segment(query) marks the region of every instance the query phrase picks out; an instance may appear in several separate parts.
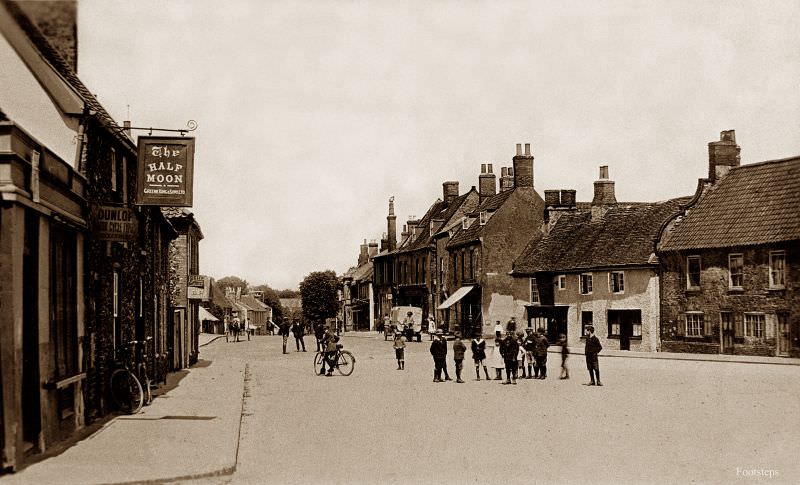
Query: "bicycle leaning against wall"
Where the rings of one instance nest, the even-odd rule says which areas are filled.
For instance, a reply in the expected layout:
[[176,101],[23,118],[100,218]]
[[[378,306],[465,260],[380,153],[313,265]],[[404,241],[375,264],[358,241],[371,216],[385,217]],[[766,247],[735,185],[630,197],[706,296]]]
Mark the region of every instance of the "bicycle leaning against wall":
[[116,350],[115,357],[115,370],[111,373],[110,384],[112,400],[121,411],[127,414],[135,414],[145,405],[150,404],[152,397],[150,387],[151,382],[147,374],[145,362],[146,358],[144,345],[153,338],[149,337],[144,341],[131,341]]

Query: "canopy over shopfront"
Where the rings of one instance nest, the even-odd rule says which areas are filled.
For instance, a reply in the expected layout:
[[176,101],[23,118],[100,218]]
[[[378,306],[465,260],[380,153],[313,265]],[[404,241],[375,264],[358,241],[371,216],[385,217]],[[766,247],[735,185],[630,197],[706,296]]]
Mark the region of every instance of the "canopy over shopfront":
[[447,309],[459,301],[471,291],[474,287],[474,285],[469,286],[465,286],[461,287],[457,290],[440,305],[436,309],[441,310]]
[[215,322],[220,320],[217,318],[207,310],[203,307],[199,307],[199,311],[198,315],[200,320],[203,321],[210,321]]

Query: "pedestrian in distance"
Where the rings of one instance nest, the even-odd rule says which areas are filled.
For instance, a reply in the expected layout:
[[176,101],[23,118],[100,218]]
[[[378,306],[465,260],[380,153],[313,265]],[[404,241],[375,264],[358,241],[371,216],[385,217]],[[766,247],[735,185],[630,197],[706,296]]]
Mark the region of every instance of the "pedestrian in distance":
[[538,331],[539,336],[537,340],[535,355],[536,362],[539,372],[538,379],[546,379],[547,373],[547,350],[549,346],[549,342],[545,334],[544,328],[539,328]]
[[239,342],[240,325],[240,321],[238,317],[235,317],[231,326],[232,332],[232,334],[234,342]]
[[457,383],[465,383],[462,379],[463,361],[466,350],[466,346],[461,339],[461,335],[460,332],[455,332],[455,339],[453,343],[453,353],[456,375],[457,379],[456,380]]
[[[437,330],[435,339],[431,344],[430,351],[434,361],[434,377],[433,382],[443,382],[446,380],[451,380],[447,372],[446,362],[447,348],[447,344],[443,334],[442,330]],[[441,378],[444,371],[445,379]]]
[[323,324],[317,321],[314,326],[314,333],[318,352],[324,350],[324,343],[325,329]]
[[594,333],[595,328],[591,325],[587,325],[586,330],[585,356],[590,378],[590,382],[586,385],[595,386],[593,385],[601,386],[603,385],[600,380],[600,376],[598,354],[602,349],[602,346],[599,340]]
[[230,327],[231,323],[228,315],[225,315],[223,320],[224,330],[224,331],[226,342],[229,342],[229,335],[231,331]]
[[517,384],[517,358],[519,350],[519,345],[517,342],[516,335],[512,332],[509,331],[503,340],[502,353],[505,362],[506,377],[507,375],[506,381],[502,384]]
[[435,335],[436,329],[436,324],[434,319],[433,316],[429,316],[428,319],[428,331],[430,338],[431,342],[433,340]]
[[503,329],[501,324],[499,320],[497,320],[496,323],[494,330],[495,334],[495,339],[500,339],[502,336]]
[[397,359],[398,365],[397,370],[404,370],[404,351],[406,344],[402,335],[398,333],[394,335],[393,347],[395,351],[396,361]]
[[502,353],[502,347],[504,342],[502,338],[495,338],[493,347],[491,355],[489,359],[490,366],[495,369],[495,376],[494,380],[502,380],[502,373],[505,367],[504,359]]
[[515,335],[518,346],[517,363],[517,369],[518,373],[521,369],[521,374],[520,379],[526,378],[525,363],[526,353],[523,345],[524,337],[524,333],[521,331],[517,331]]
[[486,380],[490,380],[488,370],[486,364],[486,342],[480,334],[471,341],[471,349],[475,366],[477,380],[481,381],[480,372],[480,367],[482,366],[484,371]]
[[[526,328],[526,333],[522,345],[524,349],[527,363],[527,373],[526,378],[531,380],[534,376],[532,370],[534,366],[534,357],[537,339],[535,334],[532,328]],[[537,368],[537,376],[538,374],[538,366]]]
[[512,333],[512,334],[516,333],[517,322],[516,321],[515,317],[512,316],[508,322],[507,323],[506,329],[507,331]]
[[559,343],[561,347],[561,370],[560,379],[569,379],[569,371],[567,365],[567,360],[569,353],[568,344],[566,336],[562,333],[560,336]]
[[245,324],[244,324],[247,337],[247,340],[250,341],[251,339],[252,328],[250,323],[249,318],[245,320]]
[[413,341],[414,333],[414,323],[413,314],[410,310],[402,322],[403,327],[403,331],[406,336],[407,341],[409,342]]
[[284,318],[280,326],[279,334],[282,336],[283,354],[287,353],[286,346],[287,348],[287,343],[291,327],[289,326],[288,318]]
[[292,332],[295,338],[296,348],[299,353],[302,345],[302,351],[306,352],[304,341],[304,336],[305,330],[303,324],[298,321],[300,320],[295,320],[292,328]]

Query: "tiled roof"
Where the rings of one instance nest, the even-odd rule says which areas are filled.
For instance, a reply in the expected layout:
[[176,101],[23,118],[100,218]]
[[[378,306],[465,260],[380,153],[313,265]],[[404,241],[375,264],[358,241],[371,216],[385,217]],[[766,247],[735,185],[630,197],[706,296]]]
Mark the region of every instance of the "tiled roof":
[[356,282],[367,280],[371,280],[373,273],[373,265],[371,261],[356,268],[352,275],[352,279]]
[[39,29],[14,2],[5,2],[4,4],[22,30],[24,31],[35,47],[48,62],[81,96],[89,109],[95,112],[96,118],[119,140],[130,147],[134,146],[133,141],[120,130],[117,124],[87,87],[83,83],[69,64],[62,56],[48,41]]
[[269,307],[251,295],[241,295],[240,301],[249,307],[254,310],[258,310],[260,311],[265,310]]
[[169,219],[189,217],[193,215],[191,211],[181,207],[161,207],[161,212]]
[[692,249],[744,246],[795,240],[800,240],[800,156],[784,159],[764,162],[732,168],[724,178],[713,185],[672,229],[664,235],[658,248],[662,251],[676,251]]
[[[462,206],[472,190],[453,199],[451,203],[447,204],[437,199],[420,222],[421,229],[420,234],[399,252],[406,252],[415,250],[429,246],[436,232],[451,219],[457,210]],[[435,224],[434,230],[430,232],[430,221],[441,221]]]
[[529,243],[514,265],[514,274],[530,274],[540,271],[554,272],[606,267],[649,264],[653,262],[653,241],[664,222],[678,211],[680,204],[688,202],[689,198],[685,197],[662,202],[629,204],[620,204],[610,207],[601,219],[592,221],[591,212],[581,211],[563,214],[554,225],[547,236],[538,236]]
[[[482,231],[485,226],[480,225],[476,219],[466,230],[460,229],[455,233],[452,239],[448,243],[447,247],[452,247],[478,240]],[[477,218],[482,211],[492,212],[500,208],[516,189],[510,189],[499,193],[484,200],[476,211],[472,215]]]

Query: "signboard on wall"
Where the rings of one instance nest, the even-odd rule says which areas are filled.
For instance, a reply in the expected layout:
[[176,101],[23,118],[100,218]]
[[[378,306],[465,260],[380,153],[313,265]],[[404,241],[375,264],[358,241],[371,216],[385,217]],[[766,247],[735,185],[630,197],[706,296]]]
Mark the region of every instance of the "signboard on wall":
[[189,275],[187,290],[187,299],[206,300],[210,299],[210,291],[211,287],[210,282],[210,277],[201,275]]
[[141,205],[192,207],[193,191],[193,168],[195,139],[191,137],[163,137],[141,136],[138,142],[138,163],[136,204]]
[[136,238],[138,230],[138,221],[135,211],[131,208],[101,205],[92,206],[89,219],[91,232],[94,238],[99,240],[120,241],[128,241]]

